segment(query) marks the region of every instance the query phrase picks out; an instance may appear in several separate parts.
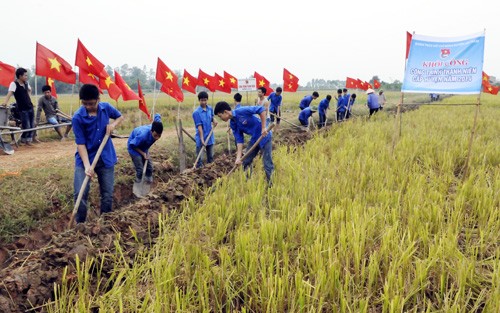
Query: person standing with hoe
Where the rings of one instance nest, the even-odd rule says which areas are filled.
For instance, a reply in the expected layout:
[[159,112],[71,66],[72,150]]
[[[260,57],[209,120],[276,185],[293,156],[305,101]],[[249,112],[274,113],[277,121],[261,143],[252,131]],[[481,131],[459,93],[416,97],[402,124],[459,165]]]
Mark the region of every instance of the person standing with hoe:
[[[114,166],[117,161],[116,153],[112,141],[107,140],[109,136],[124,119],[120,112],[110,104],[106,102],[100,102],[99,93],[97,86],[90,84],[85,84],[80,88],[79,95],[82,105],[75,113],[72,119],[73,127],[77,149],[75,156],[74,191],[75,207],[86,176],[92,178],[96,173],[98,178],[100,194],[100,212],[103,213],[111,212],[114,187]],[[76,212],[74,215],[77,223],[85,222],[87,215],[87,202],[90,186],[90,182],[84,188],[82,196]],[[96,156],[98,157],[97,162],[93,162]],[[110,119],[115,119],[111,124]],[[99,151],[103,152],[99,155],[97,155]],[[90,166],[95,164],[95,168]]]
[[[208,92],[203,91],[198,94],[198,98],[200,105],[192,114],[196,130],[196,154],[197,156],[204,147],[207,155],[207,163],[213,163],[213,148],[215,143],[215,139],[212,131],[212,127],[216,127],[217,123],[214,118],[214,112],[211,106],[208,105]],[[200,156],[197,163],[195,167],[200,168],[203,164]]]

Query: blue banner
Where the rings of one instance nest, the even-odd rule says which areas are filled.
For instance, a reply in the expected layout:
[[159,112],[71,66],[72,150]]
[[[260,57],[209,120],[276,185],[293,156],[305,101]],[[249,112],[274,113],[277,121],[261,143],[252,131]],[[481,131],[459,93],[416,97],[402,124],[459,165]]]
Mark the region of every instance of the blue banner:
[[425,36],[414,34],[411,42],[402,89],[402,92],[425,93],[460,94],[478,94],[481,92],[485,37],[483,33],[460,37],[449,38]]

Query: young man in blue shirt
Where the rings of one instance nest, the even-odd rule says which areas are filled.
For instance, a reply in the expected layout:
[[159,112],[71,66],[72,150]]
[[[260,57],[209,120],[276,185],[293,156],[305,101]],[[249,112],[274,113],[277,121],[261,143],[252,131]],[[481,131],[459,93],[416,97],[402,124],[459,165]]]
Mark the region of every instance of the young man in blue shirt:
[[[90,84],[85,84],[80,88],[79,95],[82,105],[75,113],[72,119],[72,123],[77,147],[77,151],[75,155],[74,192],[74,200],[76,201],[81,187],[86,176],[92,177],[97,174],[100,190],[100,209],[101,213],[111,212],[114,187],[114,166],[117,161],[115,150],[111,140],[107,141],[94,169],[90,169],[100,145],[106,134],[110,135],[113,130],[125,119],[118,110],[106,102],[100,102],[99,93],[97,86]],[[86,187],[75,217],[77,223],[85,222],[87,214],[87,202],[90,185],[90,181]],[[111,124],[110,119],[115,119]]]
[[300,103],[299,106],[301,110],[305,109],[305,108],[310,106],[311,102],[319,97],[319,93],[316,91],[315,91],[311,94],[313,95],[308,95],[303,98]]
[[235,109],[240,108],[241,106],[242,95],[240,93],[236,93],[233,97],[233,98],[235,102]]
[[[281,87],[277,87],[275,92],[273,92],[268,96],[267,100],[271,101],[270,102],[269,107],[269,112],[274,114],[277,116],[282,116],[281,115],[281,109],[282,99],[281,92],[282,94],[282,89]],[[270,118],[271,122],[274,122],[275,118],[275,116],[271,114]],[[277,126],[278,125],[280,124],[280,118],[278,117],[276,119]]]
[[342,91],[343,93],[342,89],[338,89],[337,92],[337,111],[336,109],[337,115],[337,121],[343,121],[346,113],[347,106],[347,102],[348,100],[343,96]]
[[331,98],[332,98],[331,95],[327,95],[325,99],[321,100],[319,105],[318,108],[319,118],[319,122],[318,127],[321,128],[325,126],[326,126],[326,118],[327,110],[328,110]]
[[317,111],[317,109],[315,106],[311,106],[304,109],[300,112],[298,118],[302,126],[308,127],[309,125],[309,119],[312,115],[313,113]]
[[[251,165],[258,152],[262,150],[263,163],[268,184],[271,184],[271,176],[274,170],[274,165],[272,159],[272,132],[267,133],[266,124],[266,108],[263,106],[247,106],[232,110],[227,102],[221,101],[216,104],[215,109],[215,113],[222,121],[230,121],[230,125],[237,144],[236,165],[243,164],[245,170]],[[241,160],[243,154],[244,134],[251,136],[247,149],[247,152],[261,136],[265,136],[260,142],[255,150],[253,150],[247,158]]]
[[135,168],[136,174],[136,182],[141,182],[145,160],[148,160],[144,179],[146,183],[152,184],[153,180],[153,167],[149,152],[149,148],[162,136],[163,126],[160,114],[155,114],[153,123],[148,125],[139,126],[132,131],[127,142],[127,147]]
[[[212,129],[212,127],[216,127],[217,123],[214,118],[214,113],[212,107],[208,106],[208,93],[202,90],[198,95],[200,106],[194,111],[192,115],[194,122],[196,130],[196,134],[195,138],[196,142],[196,155],[198,155],[204,145],[206,147],[207,163],[213,163],[213,148],[215,141],[213,132],[209,138],[208,136]],[[196,166],[199,168],[203,165],[201,156]]]

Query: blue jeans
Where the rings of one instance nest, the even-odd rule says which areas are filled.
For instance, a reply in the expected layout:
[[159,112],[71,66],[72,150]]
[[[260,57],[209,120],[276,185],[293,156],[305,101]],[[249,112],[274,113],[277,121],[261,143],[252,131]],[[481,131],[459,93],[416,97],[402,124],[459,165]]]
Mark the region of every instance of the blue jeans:
[[[112,212],[112,206],[114,186],[114,166],[106,168],[103,162],[100,158],[94,170],[94,171],[98,178],[100,194],[100,213]],[[87,214],[87,208],[88,204],[87,201],[91,183],[90,180],[85,189],[75,217],[76,222],[79,223],[85,222]],[[86,176],[84,167],[75,167],[74,180],[74,201],[76,202],[81,187]]]
[[[34,111],[35,110],[32,109],[25,111],[20,111],[20,113],[22,129],[29,129],[34,127]],[[28,131],[30,132],[23,132],[21,136],[21,142],[31,142],[33,137],[33,131]]]
[[[207,145],[206,148],[207,160],[207,164],[213,162],[213,145]],[[198,168],[202,167],[203,163],[202,161],[202,157],[200,157],[196,166]],[[198,155],[201,150],[203,146],[201,145],[196,147],[196,156],[198,156]]]
[[271,176],[274,169],[274,165],[272,159],[272,140],[269,140],[262,149],[259,145],[252,151],[248,157],[244,159],[242,163],[245,171],[250,167],[250,173],[251,171],[251,165],[254,159],[260,150],[262,150],[262,157],[264,169],[266,173],[266,177],[269,184],[271,181]]
[[319,122],[318,127],[321,128],[325,126],[326,126],[326,114],[319,113]]
[[[136,174],[136,182],[141,182],[142,178],[142,174],[144,166],[145,159],[140,155],[136,156],[130,154],[133,163],[135,168]],[[145,177],[145,181],[151,184],[153,180],[152,176],[153,170],[152,160],[150,159],[149,158],[148,163],[146,169]]]

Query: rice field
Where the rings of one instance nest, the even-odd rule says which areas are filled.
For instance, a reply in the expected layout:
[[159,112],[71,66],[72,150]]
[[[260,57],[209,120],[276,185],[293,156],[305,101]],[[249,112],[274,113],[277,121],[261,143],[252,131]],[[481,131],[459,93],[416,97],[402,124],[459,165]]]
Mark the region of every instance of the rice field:
[[[143,250],[132,265],[124,260],[119,254],[80,261],[76,281],[65,278],[63,284],[55,288],[56,300],[47,306],[48,312],[91,312],[97,308],[103,312],[500,312],[500,109],[494,96],[483,96],[467,177],[463,176],[475,106],[424,106],[403,116],[402,133],[394,148],[395,120],[392,115],[379,114],[369,119],[362,118],[333,126],[327,133],[319,134],[301,148],[279,147],[272,153],[276,168],[273,188],[267,188],[261,163],[258,159],[250,180],[241,171],[220,180],[211,188],[203,203],[187,200],[182,210],[161,216],[161,229],[157,244],[151,250]],[[110,279],[102,279],[103,258],[115,263]],[[469,97],[452,97],[442,102],[470,103]]]

